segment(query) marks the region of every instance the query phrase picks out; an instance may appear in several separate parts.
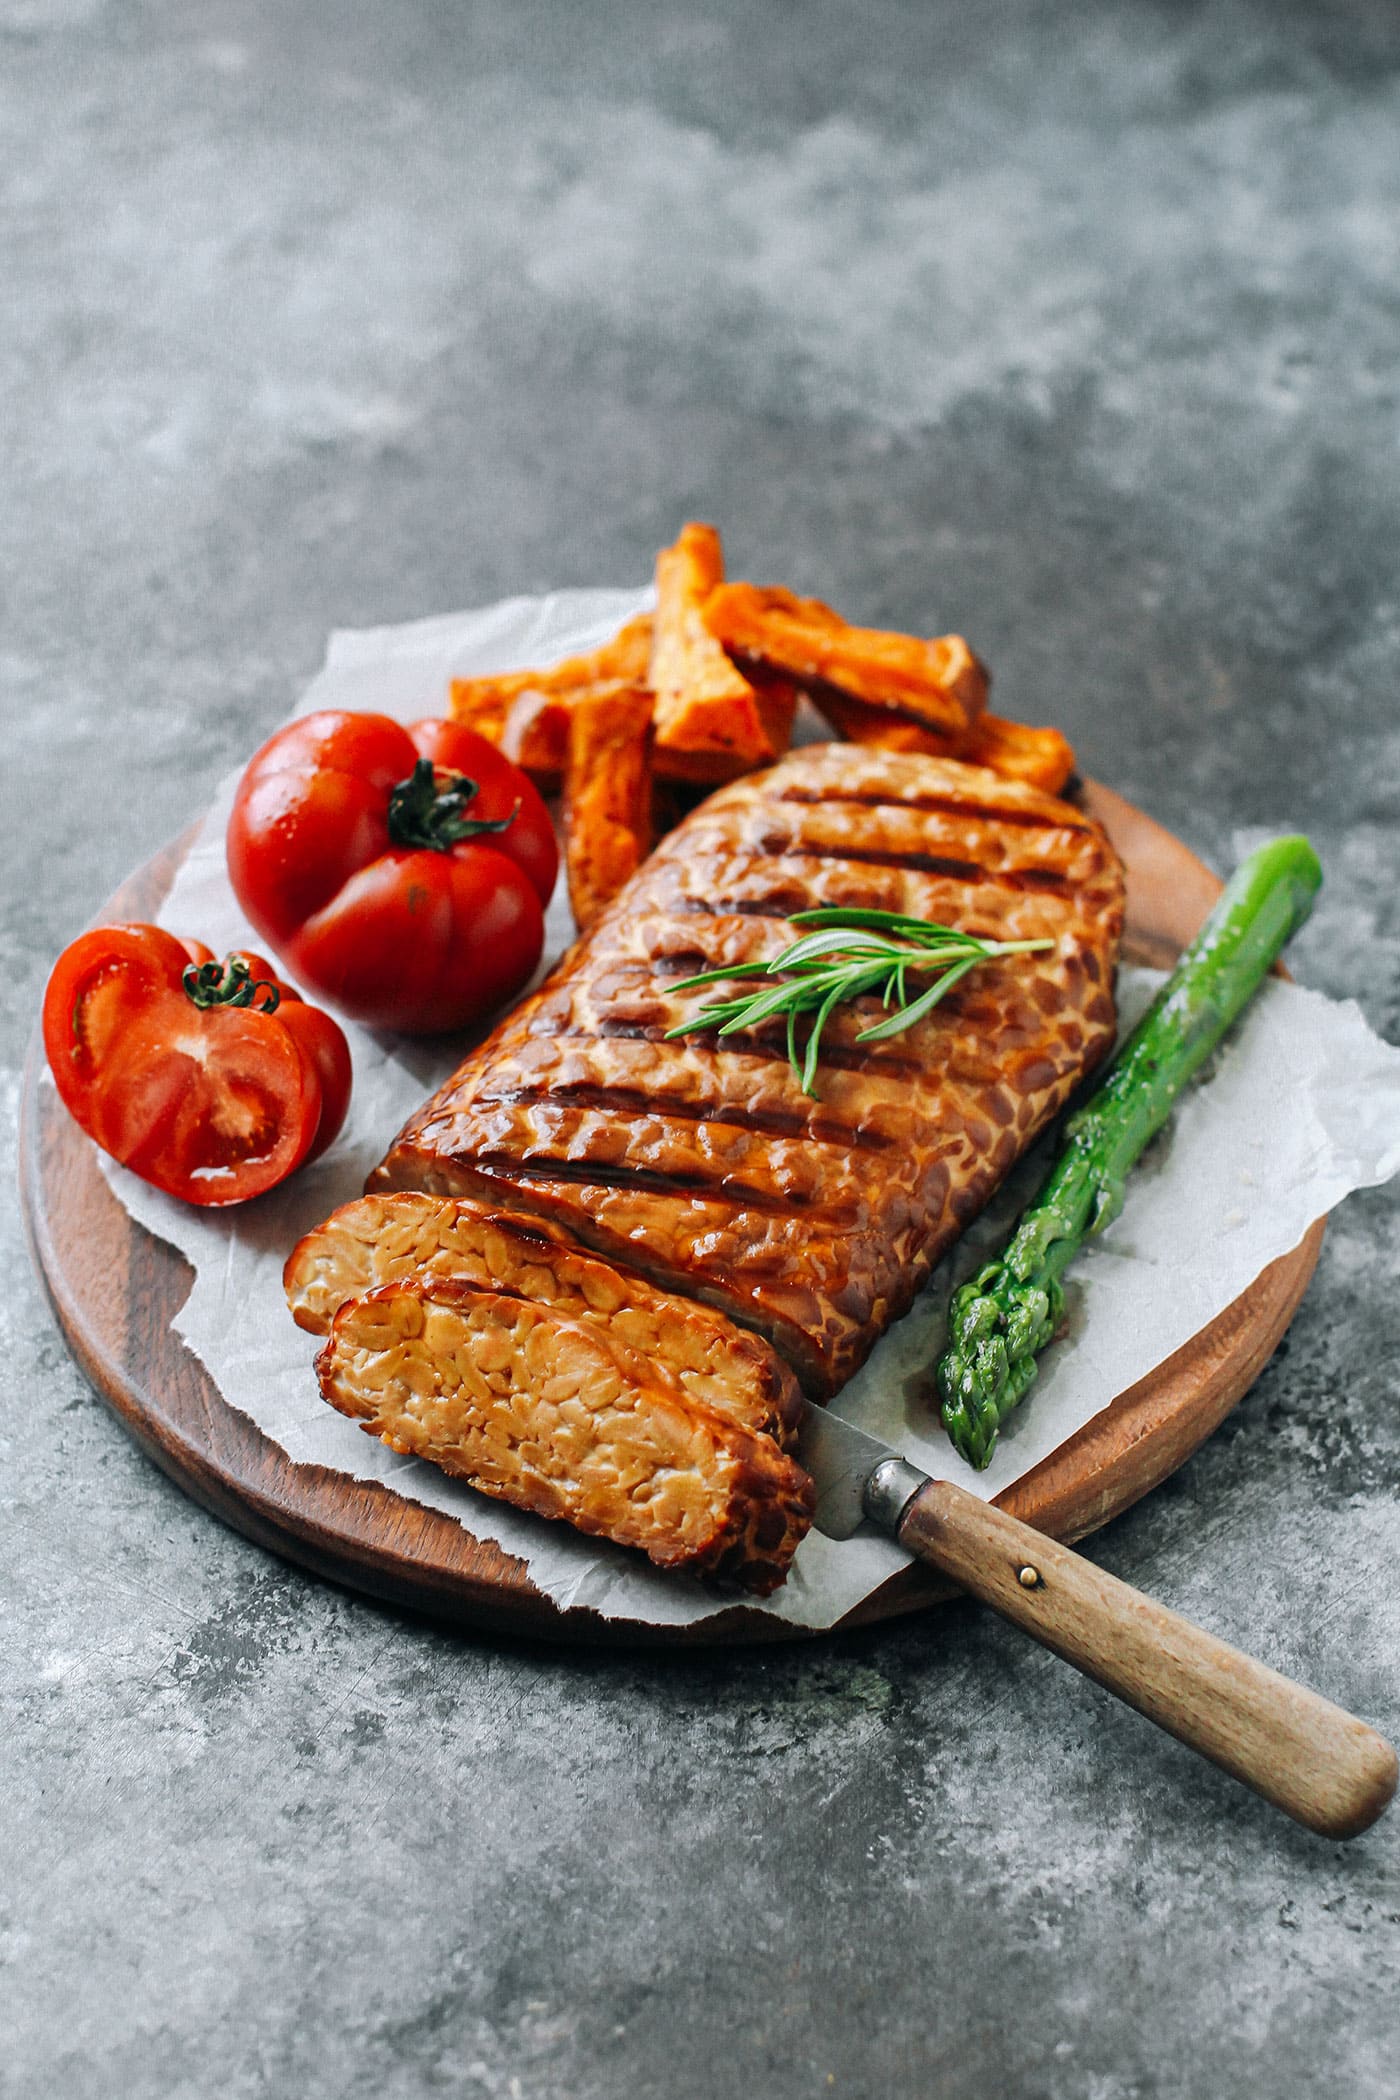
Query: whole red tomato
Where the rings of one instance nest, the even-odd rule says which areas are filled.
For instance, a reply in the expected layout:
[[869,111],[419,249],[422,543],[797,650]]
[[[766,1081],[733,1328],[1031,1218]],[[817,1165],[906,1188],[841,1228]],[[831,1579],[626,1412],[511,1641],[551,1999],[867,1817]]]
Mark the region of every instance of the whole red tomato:
[[537,966],[543,943],[543,912],[557,875],[557,847],[547,810],[531,781],[487,740],[448,720],[422,721],[407,729],[383,715],[324,711],[297,720],[274,736],[252,759],[240,783],[227,835],[229,877],[248,919],[304,984],[361,1022],[415,1035],[465,1027],[500,1006],[522,987]]
[[344,1121],[351,1087],[350,1057],[343,1033],[331,1017],[308,1005],[257,955],[245,953],[215,963],[210,950],[152,925],[102,927],[79,937],[60,957],[49,980],[42,1013],[46,1053],[60,1095],[72,1114],[102,1148],[155,1186],[203,1207],[237,1202],[266,1191],[330,1145]]

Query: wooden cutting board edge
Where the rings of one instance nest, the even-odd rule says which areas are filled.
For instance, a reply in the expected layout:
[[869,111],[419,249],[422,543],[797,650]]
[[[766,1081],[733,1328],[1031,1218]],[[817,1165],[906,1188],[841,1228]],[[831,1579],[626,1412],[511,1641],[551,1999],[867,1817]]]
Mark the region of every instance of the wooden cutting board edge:
[[[26,1066],[20,1124],[20,1190],[31,1249],[63,1333],[84,1375],[150,1457],[197,1502],[258,1543],[321,1576],[452,1625],[540,1638],[622,1646],[702,1646],[813,1638],[820,1630],[794,1626],[740,1604],[695,1627],[662,1627],[609,1619],[583,1607],[562,1611],[530,1583],[524,1563],[392,1489],[322,1468],[294,1464],[243,1415],[231,1407],[170,1327],[193,1278],[184,1257],[134,1224],[105,1183],[90,1143],[67,1116],[47,1078],[37,1031]],[[1220,1316],[997,1499],[1003,1507],[1058,1539],[1076,1540],[1098,1529],[1160,1483],[1204,1442],[1258,1377],[1286,1330],[1316,1267],[1325,1227],[1319,1219],[1294,1251],[1273,1264]],[[1221,885],[1183,843],[1112,792],[1090,782],[1083,800],[1111,833],[1129,870],[1129,959],[1166,965],[1192,935]],[[912,1563],[849,1614],[836,1630],[874,1624],[952,1597],[954,1590]],[[153,916],[188,848],[187,834],[124,882],[95,923]]]

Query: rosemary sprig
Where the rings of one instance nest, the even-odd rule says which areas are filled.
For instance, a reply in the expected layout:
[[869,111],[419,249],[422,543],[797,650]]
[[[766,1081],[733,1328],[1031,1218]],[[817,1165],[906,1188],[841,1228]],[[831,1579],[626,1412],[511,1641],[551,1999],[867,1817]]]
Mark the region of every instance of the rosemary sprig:
[[[877,995],[894,1012],[855,1037],[861,1043],[888,1039],[920,1021],[978,964],[998,957],[1042,951],[1056,945],[1051,937],[1005,942],[984,939],[932,921],[883,911],[833,907],[792,914],[791,924],[813,929],[769,961],[719,967],[679,981],[671,988],[679,993],[723,982],[760,978],[771,980],[763,991],[707,1005],[692,1019],[667,1030],[667,1039],[710,1028],[722,1036],[750,1030],[778,1014],[786,1017],[788,1057],[806,1093],[813,1096],[822,1034],[833,1008],[864,996]],[[803,1056],[799,1056],[796,1029],[800,1015],[815,1015]],[[935,980],[911,1000],[907,980],[910,974]]]

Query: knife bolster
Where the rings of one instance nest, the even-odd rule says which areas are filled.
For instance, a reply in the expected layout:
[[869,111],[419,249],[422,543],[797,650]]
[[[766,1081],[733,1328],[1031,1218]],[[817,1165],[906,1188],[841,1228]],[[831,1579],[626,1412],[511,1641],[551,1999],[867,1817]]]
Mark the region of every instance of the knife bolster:
[[896,1535],[912,1501],[930,1482],[930,1478],[901,1457],[892,1456],[875,1467],[866,1482],[862,1499],[866,1516],[885,1532]]

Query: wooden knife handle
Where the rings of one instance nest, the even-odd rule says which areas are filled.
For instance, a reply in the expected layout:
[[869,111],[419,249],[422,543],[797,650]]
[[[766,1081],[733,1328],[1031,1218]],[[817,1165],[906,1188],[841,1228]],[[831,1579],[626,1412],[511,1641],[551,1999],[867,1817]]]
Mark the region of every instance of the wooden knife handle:
[[913,1497],[898,1526],[900,1542],[972,1595],[1309,1828],[1334,1839],[1358,1835],[1381,1814],[1397,1787],[1397,1754],[1383,1737],[1344,1710],[1238,1651],[1071,1551],[949,1482],[935,1480]]

